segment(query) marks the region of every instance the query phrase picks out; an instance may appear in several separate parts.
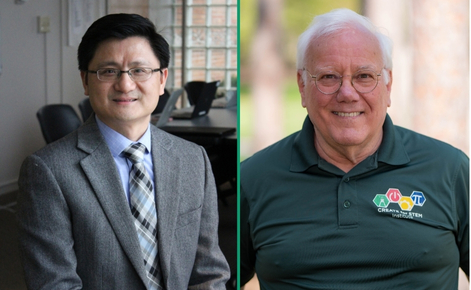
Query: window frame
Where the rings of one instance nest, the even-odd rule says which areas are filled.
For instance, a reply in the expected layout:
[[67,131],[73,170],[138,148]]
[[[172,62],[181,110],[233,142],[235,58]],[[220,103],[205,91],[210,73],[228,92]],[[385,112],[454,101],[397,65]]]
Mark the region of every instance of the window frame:
[[[172,90],[181,87],[189,81],[213,81],[211,73],[215,71],[224,71],[224,78],[219,80],[223,83],[222,90],[233,90],[237,88],[237,83],[233,84],[233,78],[237,78],[237,56],[237,19],[232,23],[234,16],[237,18],[237,0],[225,0],[224,3],[214,3],[210,0],[206,0],[204,4],[200,3],[194,3],[194,0],[155,0],[155,13],[149,17],[156,25],[158,30],[162,30],[164,36],[169,43],[171,52],[171,60],[169,66],[169,78],[167,81],[167,89]],[[212,8],[225,8],[225,21],[224,25],[216,25],[212,23],[212,18],[206,16],[211,15]],[[219,29],[226,30],[225,37],[223,45],[215,45],[211,43],[211,29]],[[224,65],[220,67],[214,67],[211,63],[213,50],[224,50]],[[193,45],[191,31],[194,29],[204,30],[204,45]],[[193,65],[192,54],[193,50],[205,50],[205,55],[204,66],[198,65]],[[205,24],[193,24],[193,15],[195,8],[205,8]],[[204,79],[193,79],[192,73],[196,71],[204,71]],[[154,8],[149,7],[150,11]]]

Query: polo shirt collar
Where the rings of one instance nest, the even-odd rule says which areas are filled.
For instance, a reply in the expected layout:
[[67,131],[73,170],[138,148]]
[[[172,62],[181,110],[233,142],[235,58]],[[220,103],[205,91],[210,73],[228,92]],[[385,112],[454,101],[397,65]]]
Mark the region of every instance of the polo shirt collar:
[[314,128],[308,116],[307,116],[304,121],[302,128],[298,135],[295,137],[294,142],[292,147],[290,171],[299,172],[304,172],[309,168],[313,166],[318,165],[319,156],[314,146]]
[[383,125],[383,139],[379,148],[377,152],[378,157],[378,161],[381,162],[392,165],[402,165],[407,164],[410,160],[404,145],[404,141],[395,129],[395,128],[389,115],[386,115],[385,121]]
[[[321,159],[314,146],[314,128],[308,116],[306,116],[302,129],[295,138],[292,148],[291,157],[290,171],[297,172],[303,172],[314,166],[319,166],[319,162],[326,162]],[[404,147],[403,139],[398,135],[390,118],[387,114],[383,127],[383,139],[379,148],[375,154],[378,158],[375,158],[377,161],[392,165],[402,165],[408,163],[410,159]]]

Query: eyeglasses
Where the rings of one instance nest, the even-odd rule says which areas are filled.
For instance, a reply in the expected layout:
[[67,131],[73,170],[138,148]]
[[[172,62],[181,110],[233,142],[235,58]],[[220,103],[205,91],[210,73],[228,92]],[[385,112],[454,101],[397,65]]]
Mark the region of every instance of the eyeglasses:
[[128,74],[133,81],[138,82],[149,80],[153,73],[158,71],[162,72],[161,68],[154,69],[148,68],[137,68],[133,68],[126,71],[122,71],[118,69],[109,68],[105,68],[94,71],[88,70],[85,72],[96,74],[98,79],[105,82],[113,82],[119,79],[120,76],[124,73]]
[[[333,94],[337,92],[341,88],[343,81],[343,76],[335,72],[331,71],[321,71],[314,76],[304,68],[302,69],[309,74],[311,78],[315,80],[315,84],[317,88],[321,93],[326,94]],[[351,79],[351,83],[357,92],[362,93],[368,93],[374,90],[378,83],[378,79],[381,75],[372,70],[359,70],[353,74]]]

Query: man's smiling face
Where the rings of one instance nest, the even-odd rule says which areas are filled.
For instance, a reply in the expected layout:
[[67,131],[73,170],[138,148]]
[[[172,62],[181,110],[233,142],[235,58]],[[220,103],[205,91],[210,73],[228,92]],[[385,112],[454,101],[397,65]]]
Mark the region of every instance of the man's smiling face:
[[[124,73],[115,81],[104,82],[99,80],[94,73],[81,72],[82,80],[85,91],[85,95],[89,95],[92,106],[99,119],[116,131],[123,127],[140,126],[147,127],[150,120],[150,115],[156,107],[160,96],[163,93],[168,72],[166,68],[161,72],[154,72],[148,80],[137,82],[133,81],[128,74]],[[88,69],[93,71],[104,68],[117,69],[124,71],[135,68],[149,68],[153,69],[160,68],[160,63],[158,59],[155,55],[147,39],[140,37],[130,37],[122,40],[116,39],[106,40],[98,46],[93,58],[90,63]]]
[[[374,90],[368,93],[358,93],[352,85],[351,76],[361,69],[368,69],[380,74],[384,74],[381,49],[377,40],[370,32],[354,28],[347,28],[330,35],[322,36],[312,41],[307,50],[305,60],[305,67],[313,76],[323,70],[329,70],[343,76],[343,82],[341,88],[334,94],[323,94],[316,88],[315,81],[305,72],[298,73],[298,84],[302,99],[302,105],[306,107],[310,118],[315,128],[316,138],[321,138],[332,147],[361,146],[371,142],[375,142],[382,137],[382,127],[390,102],[391,75],[388,85],[384,81],[384,76],[380,76],[378,84]],[[301,74],[305,74],[304,79]]]

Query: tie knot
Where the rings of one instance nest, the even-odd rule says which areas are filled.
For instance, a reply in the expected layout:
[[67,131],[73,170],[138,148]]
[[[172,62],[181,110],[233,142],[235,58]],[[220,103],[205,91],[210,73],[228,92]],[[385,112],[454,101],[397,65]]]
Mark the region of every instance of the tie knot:
[[130,160],[133,164],[140,163],[143,161],[146,147],[141,143],[135,143],[130,145],[125,149],[123,151],[124,156]]

